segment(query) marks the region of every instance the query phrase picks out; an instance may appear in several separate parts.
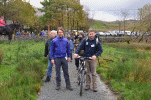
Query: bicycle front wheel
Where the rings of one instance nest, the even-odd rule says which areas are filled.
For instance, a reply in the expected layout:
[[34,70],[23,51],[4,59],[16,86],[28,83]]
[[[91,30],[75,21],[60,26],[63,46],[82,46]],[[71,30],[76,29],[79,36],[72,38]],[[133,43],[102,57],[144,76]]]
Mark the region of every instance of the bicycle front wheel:
[[81,82],[80,87],[80,96],[82,96],[83,87],[84,79],[84,70],[82,70],[81,73],[81,80],[80,84]]

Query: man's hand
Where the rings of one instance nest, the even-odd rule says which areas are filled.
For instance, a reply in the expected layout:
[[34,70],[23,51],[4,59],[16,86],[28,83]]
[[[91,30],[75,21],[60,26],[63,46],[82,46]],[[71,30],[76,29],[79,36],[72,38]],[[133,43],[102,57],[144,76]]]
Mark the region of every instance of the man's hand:
[[96,56],[94,54],[92,57],[92,60],[95,60],[96,58]]
[[71,60],[71,58],[68,58],[68,62],[72,61]]
[[74,58],[77,58],[79,55],[78,54],[74,54]]
[[44,58],[47,59],[47,57]]
[[54,61],[54,59],[51,60],[52,64],[56,63]]

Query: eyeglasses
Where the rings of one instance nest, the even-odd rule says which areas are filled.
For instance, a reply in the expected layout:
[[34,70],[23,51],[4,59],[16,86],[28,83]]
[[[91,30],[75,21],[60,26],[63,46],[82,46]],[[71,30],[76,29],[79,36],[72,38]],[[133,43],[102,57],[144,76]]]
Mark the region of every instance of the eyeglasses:
[[57,32],[60,33],[64,33],[62,32]]

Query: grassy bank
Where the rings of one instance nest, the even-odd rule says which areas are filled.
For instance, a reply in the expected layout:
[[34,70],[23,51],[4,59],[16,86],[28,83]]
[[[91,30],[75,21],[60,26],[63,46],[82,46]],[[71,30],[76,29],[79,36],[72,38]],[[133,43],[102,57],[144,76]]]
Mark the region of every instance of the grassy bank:
[[114,91],[119,94],[119,99],[130,100],[150,100],[151,94],[151,45],[141,44],[131,43],[133,44],[121,43],[106,43],[108,44],[103,44],[103,47],[104,51],[102,55],[103,56],[99,58],[99,63],[97,67],[97,71],[103,80],[109,85],[110,89]]
[[31,41],[25,42],[26,41],[22,42],[12,42],[12,44],[11,44],[7,42],[0,42],[1,51],[3,54],[1,53],[0,58],[1,58],[0,71],[0,100],[28,100],[33,99],[31,100],[36,100],[37,95],[38,91],[40,91],[42,83],[42,77],[44,76],[46,67],[47,67],[47,62],[44,58],[43,56],[44,50],[44,42],[29,42]]

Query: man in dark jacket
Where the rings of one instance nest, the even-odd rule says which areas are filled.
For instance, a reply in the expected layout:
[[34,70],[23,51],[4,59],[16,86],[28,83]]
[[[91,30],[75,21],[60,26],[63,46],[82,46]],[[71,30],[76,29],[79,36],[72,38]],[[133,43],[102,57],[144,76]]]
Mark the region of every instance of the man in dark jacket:
[[[71,61],[70,54],[70,46],[68,41],[67,38],[64,38],[64,29],[60,27],[59,27],[57,31],[58,37],[56,37],[56,38],[52,40],[50,48],[51,48],[49,53],[52,60],[51,61],[54,65],[55,63],[56,71],[56,90],[59,90],[60,88],[60,69],[61,65],[64,73],[64,76],[66,84],[66,88],[70,90],[72,90],[70,83],[70,81],[68,71],[68,63],[69,62]],[[66,53],[68,57],[68,62],[65,58],[66,57]]]
[[97,81],[96,70],[97,64],[96,57],[98,56],[103,52],[102,47],[100,42],[98,40],[98,44],[96,41],[97,39],[95,38],[95,34],[94,30],[90,30],[88,35],[88,39],[84,39],[78,47],[74,55],[74,58],[77,58],[80,51],[84,46],[84,56],[87,57],[92,57],[92,60],[90,60],[86,59],[86,65],[85,65],[87,69],[86,78],[86,85],[85,90],[89,90],[90,88],[91,79],[90,74],[90,68],[91,70],[92,75],[93,91],[96,92],[97,92]]
[[45,59],[47,59],[47,55],[48,55],[48,63],[47,76],[45,82],[49,82],[51,78],[52,68],[53,64],[51,63],[51,59],[49,55],[48,54],[49,54],[51,41],[56,37],[56,33],[54,31],[50,31],[52,32],[48,33],[48,39],[45,45],[45,54],[44,55]]
[[[84,34],[82,33],[80,33],[78,37],[78,39],[76,39],[74,44],[75,46],[75,52],[77,50],[78,44],[79,46],[82,41],[83,41],[84,37]],[[75,64],[77,68],[78,71],[79,65],[79,59],[77,59],[79,58],[75,59]],[[84,50],[81,50],[79,54],[81,56],[85,55],[84,54]]]

